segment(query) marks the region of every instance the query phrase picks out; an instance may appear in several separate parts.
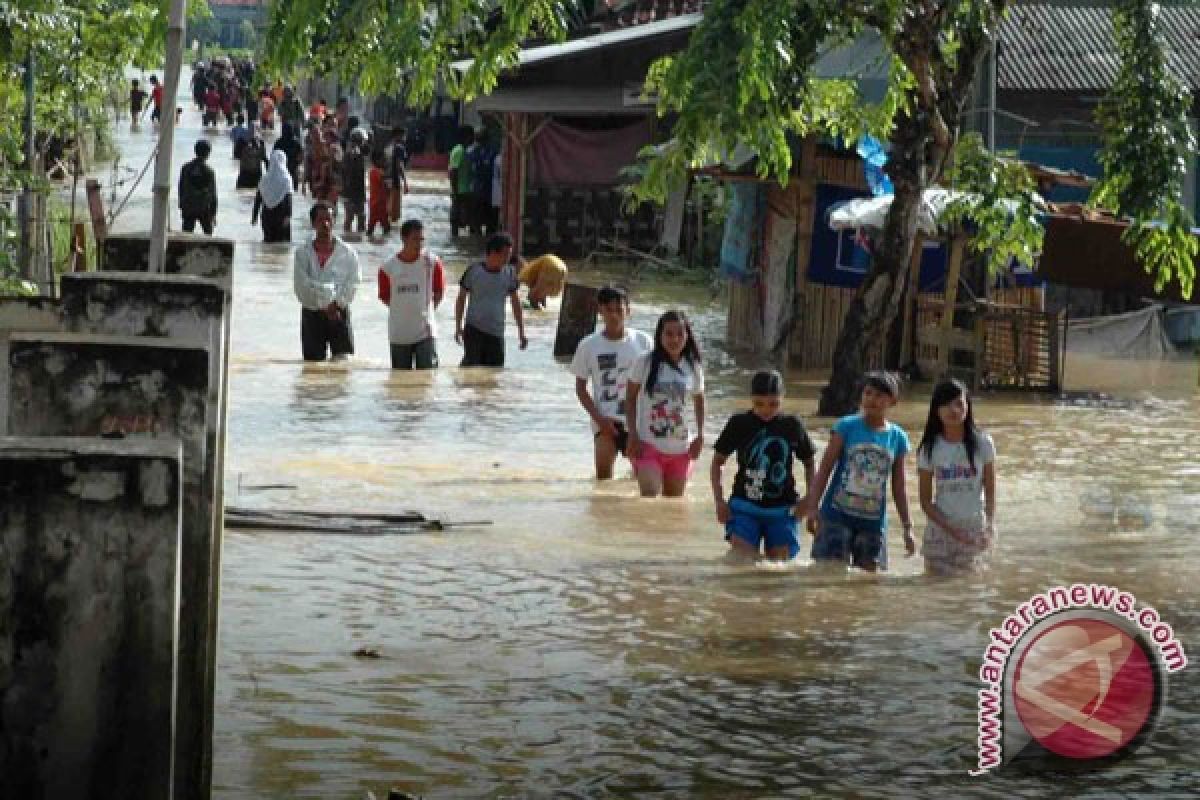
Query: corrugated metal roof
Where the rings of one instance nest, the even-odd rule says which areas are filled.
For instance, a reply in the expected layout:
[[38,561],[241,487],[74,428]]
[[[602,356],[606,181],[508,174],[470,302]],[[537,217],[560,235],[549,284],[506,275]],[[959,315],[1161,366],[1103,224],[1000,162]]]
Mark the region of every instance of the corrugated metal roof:
[[[1111,4],[1092,0],[1061,0],[1057,2],[1019,2],[1012,6],[1001,27],[998,66],[998,85],[1001,90],[1102,91],[1109,89],[1116,78],[1120,62],[1112,34]],[[1200,90],[1200,3],[1164,1],[1160,5],[1160,25],[1168,50],[1168,62],[1173,74],[1193,90]]]
[[[699,24],[704,14],[697,12],[580,38],[560,43],[540,46],[521,50],[518,57],[518,64],[522,66],[567,58],[607,47],[635,44],[651,38],[689,30]],[[474,59],[465,59],[451,63],[451,68],[463,72],[472,65]]]

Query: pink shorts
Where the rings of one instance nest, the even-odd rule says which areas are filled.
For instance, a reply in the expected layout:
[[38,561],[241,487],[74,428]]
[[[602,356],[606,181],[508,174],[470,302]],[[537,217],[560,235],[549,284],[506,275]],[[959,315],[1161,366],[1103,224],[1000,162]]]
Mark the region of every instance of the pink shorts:
[[660,472],[665,479],[678,480],[685,480],[689,478],[694,467],[694,463],[687,452],[680,454],[665,454],[661,452],[652,445],[642,442],[639,457],[631,461],[637,471],[647,469]]

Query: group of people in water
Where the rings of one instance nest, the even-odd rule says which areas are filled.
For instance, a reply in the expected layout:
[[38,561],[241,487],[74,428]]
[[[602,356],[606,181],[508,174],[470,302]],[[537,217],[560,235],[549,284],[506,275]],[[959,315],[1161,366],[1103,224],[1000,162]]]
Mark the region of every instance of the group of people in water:
[[[907,493],[909,436],[888,418],[900,395],[900,380],[889,372],[870,372],[863,377],[859,411],[836,421],[820,460],[801,419],[782,410],[785,382],[777,371],[759,371],[750,380],[748,409],[729,418],[713,444],[710,478],[716,517],[734,556],[788,562],[801,554],[801,522],[814,537],[809,553],[812,560],[840,562],[871,572],[888,569],[887,516],[889,486],[908,555],[917,551]],[[624,289],[606,285],[596,296],[602,328],[580,341],[571,364],[577,398],[590,420],[597,479],[612,479],[618,457],[628,459],[643,497],[681,497],[705,446],[705,380],[702,354],[685,312],[671,309],[659,317],[652,337],[627,325],[631,305]],[[334,114],[314,113],[307,146],[294,156],[288,124],[268,159],[252,128],[233,142],[268,168],[257,181],[253,217],[262,217],[266,241],[290,241],[291,198],[300,157],[314,200],[309,213],[314,235],[294,253],[294,292],[301,305],[301,349],[305,360],[341,359],[354,353],[351,306],[361,274],[358,253],[333,232],[338,192],[346,203],[345,231],[363,228],[361,203],[345,182],[330,181],[319,160],[346,141],[351,159],[368,151],[366,136],[340,108]],[[954,380],[936,385],[916,457],[920,503],[926,519],[922,550],[927,573],[944,574],[974,571],[985,566],[995,539],[995,449],[991,438],[976,426],[966,386]],[[519,286],[526,282],[533,309],[563,290],[568,267],[549,253],[526,264],[515,256],[512,237],[498,231],[487,237],[483,257],[463,270],[455,307],[455,340],[463,349],[462,366],[504,366],[507,308],[511,308],[521,350],[528,346]],[[446,276],[443,262],[425,246],[424,223],[410,218],[400,225],[401,248],[377,270],[378,299],[387,306],[391,363],[394,369],[430,369],[438,367],[436,312],[445,295]],[[202,139],[196,143],[197,158],[181,171],[180,202],[186,231],[198,221],[208,233],[216,212],[215,176],[205,163],[212,147]],[[400,205],[375,186],[407,192],[402,137],[384,152],[394,165],[387,179],[380,177],[387,159],[373,160],[371,223],[398,221]],[[724,490],[724,468],[732,456],[737,467],[730,493]],[[794,474],[795,461],[803,465],[803,494]]]
[[[800,521],[815,536],[809,554],[813,560],[846,563],[870,572],[887,569],[887,507],[889,482],[907,553],[913,555],[917,546],[908,502],[906,460],[911,448],[907,433],[887,417],[901,394],[899,379],[889,372],[870,372],[863,377],[859,411],[836,421],[818,466],[813,443],[799,417],[782,412],[785,382],[776,370],[754,373],[749,386],[750,408],[729,418],[714,443],[710,474],[716,517],[735,556],[789,562],[801,553]],[[627,294],[618,287],[604,287],[598,297],[603,328],[581,341],[571,365],[576,394],[591,423],[597,479],[611,479],[619,454],[629,460],[643,496],[681,497],[705,445],[704,374],[701,353],[685,313],[673,309],[660,316],[653,337],[627,327],[630,310]],[[920,503],[927,519],[922,550],[927,572],[938,574],[970,572],[984,567],[995,538],[995,450],[991,438],[976,426],[966,387],[958,381],[944,381],[935,387],[917,457]],[[734,456],[737,468],[730,494],[723,487],[724,466]],[[798,460],[804,469],[804,494],[798,490],[793,467]],[[690,404],[695,428],[687,421]]]

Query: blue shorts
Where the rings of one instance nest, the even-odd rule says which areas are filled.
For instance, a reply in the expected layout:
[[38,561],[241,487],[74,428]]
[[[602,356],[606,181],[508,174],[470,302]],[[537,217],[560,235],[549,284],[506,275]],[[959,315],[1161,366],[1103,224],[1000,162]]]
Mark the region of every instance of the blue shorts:
[[799,554],[800,544],[797,521],[792,514],[792,506],[764,507],[738,497],[732,497],[730,501],[731,519],[726,524],[726,539],[735,536],[757,549],[764,540],[767,549],[788,546],[789,560]]
[[811,556],[812,560],[832,560],[848,562],[854,566],[862,568],[876,567],[887,570],[886,538],[883,532],[865,524],[861,526],[848,524],[840,520],[834,520],[825,515],[821,515],[817,535],[812,545]]

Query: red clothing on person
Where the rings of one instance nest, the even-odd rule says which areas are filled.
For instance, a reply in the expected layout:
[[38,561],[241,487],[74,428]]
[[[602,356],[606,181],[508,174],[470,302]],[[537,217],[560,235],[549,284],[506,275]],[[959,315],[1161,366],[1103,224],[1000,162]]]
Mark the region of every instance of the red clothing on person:
[[[444,268],[441,259],[436,256],[432,256],[433,263],[432,280],[432,291],[434,295],[444,294],[445,286]],[[378,273],[377,279],[378,283],[378,296],[382,302],[389,305],[392,293],[390,279],[385,271],[381,268]],[[395,258],[406,264],[416,263],[403,260],[398,253]],[[418,260],[425,254],[418,255]]]
[[379,166],[373,166],[368,172],[369,192],[369,217],[368,226],[373,227],[377,222],[387,227],[389,220],[388,211],[389,193],[385,183],[384,172]]
[[160,107],[162,102],[163,89],[161,84],[157,84],[152,88],[151,97],[152,102],[155,107]]
[[206,110],[212,112],[220,111],[221,107],[221,97],[219,92],[215,88],[210,88],[205,95],[205,100]]
[[319,265],[322,269],[324,267],[332,255],[336,247],[331,243],[327,249],[323,249],[321,245],[314,240],[313,249],[317,257]]

